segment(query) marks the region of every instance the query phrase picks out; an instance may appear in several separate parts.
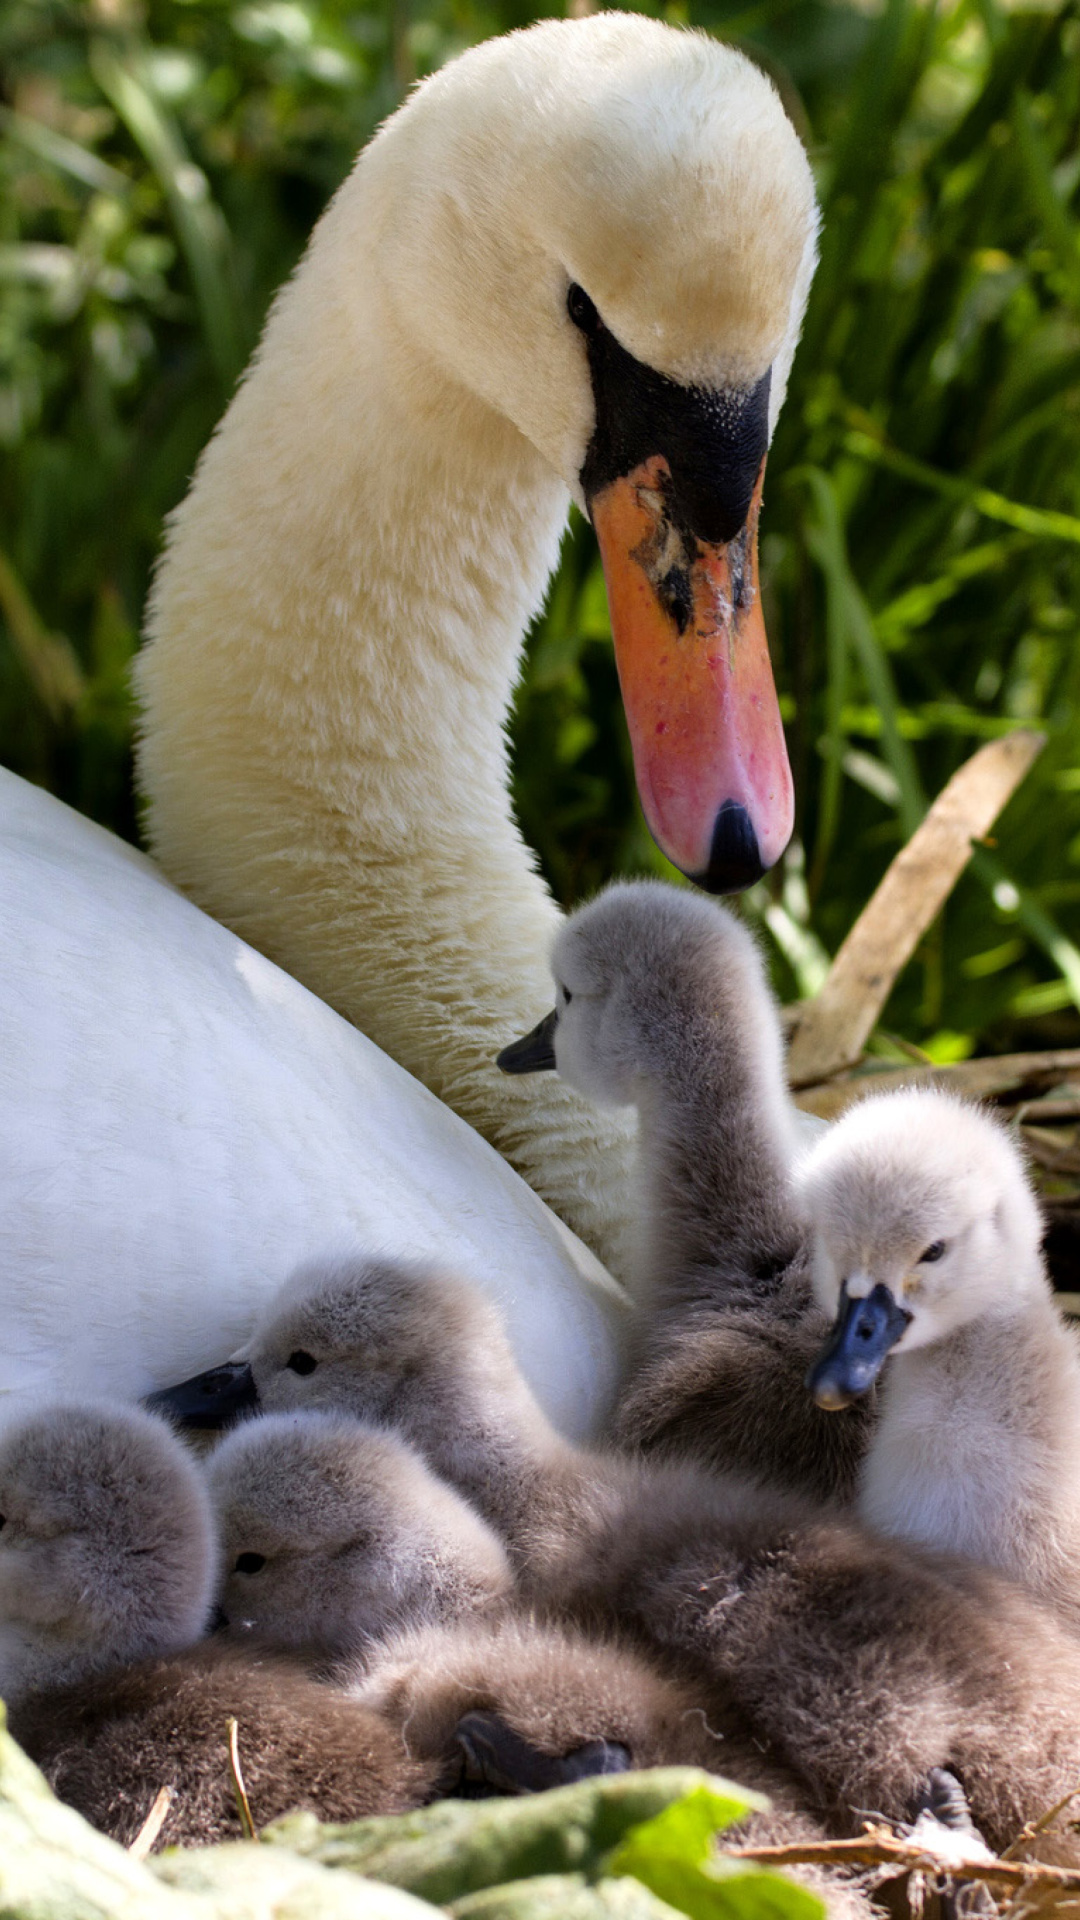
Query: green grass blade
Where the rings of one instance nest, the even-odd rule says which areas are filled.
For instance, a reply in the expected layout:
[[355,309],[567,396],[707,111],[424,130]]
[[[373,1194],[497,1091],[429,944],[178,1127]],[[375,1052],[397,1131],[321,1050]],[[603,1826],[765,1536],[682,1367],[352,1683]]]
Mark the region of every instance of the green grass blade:
[[1019,923],[1056,966],[1073,1005],[1080,1011],[1080,951],[1051,914],[1024,888],[1018,884],[999,859],[985,848],[975,848],[970,868],[991,894],[998,906],[1014,911]]
[[880,715],[883,755],[896,780],[900,794],[898,812],[905,839],[915,831],[927,807],[913,752],[900,730],[898,696],[889,663],[875,631],[873,617],[851,570],[835,487],[828,475],[817,469],[804,470],[817,510],[817,522],[807,529],[807,540],[824,577],[828,600],[851,652],[858,659],[868,692]]
[[101,39],[90,47],[90,65],[95,78],[150,164],[164,192],[180,245],[186,260],[200,314],[207,347],[223,386],[228,391],[239,372],[243,358],[242,330],[227,271],[230,243],[223,215],[211,198],[206,175],[193,163],[176,126],[142,78],[135,57],[123,58]]
[[1080,311],[1080,231],[1070,217],[1054,182],[1051,161],[1033,114],[1031,99],[1026,89],[1020,87],[1014,95],[1011,106],[1011,123],[1015,134],[1033,210],[1041,223],[1047,240],[1055,252],[1073,305]]
[[972,507],[981,514],[1026,534],[1080,545],[1080,517],[1053,510],[1033,507],[1014,501],[999,493],[944,473],[860,429],[855,429],[843,434],[844,449],[856,458],[881,466],[938,494]]

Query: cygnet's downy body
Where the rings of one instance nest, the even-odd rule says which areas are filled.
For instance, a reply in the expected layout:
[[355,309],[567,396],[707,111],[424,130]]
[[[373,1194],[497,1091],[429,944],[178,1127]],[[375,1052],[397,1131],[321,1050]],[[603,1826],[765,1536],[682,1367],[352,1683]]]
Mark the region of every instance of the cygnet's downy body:
[[835,1321],[833,1336],[810,1376],[820,1406],[843,1405],[881,1378],[879,1423],[861,1473],[857,1510],[876,1531],[979,1560],[1001,1569],[1080,1619],[1080,1355],[1054,1303],[1041,1256],[1042,1221],[1016,1144],[988,1114],[935,1090],[905,1090],[854,1106],[809,1152],[797,1176],[814,1235],[814,1280],[819,1301]]
[[808,1253],[789,1179],[799,1140],[786,1086],[779,1019],[757,947],[747,929],[719,904],[660,883],[616,884],[573,915],[558,934],[551,954],[557,1006],[532,1034],[504,1049],[498,1063],[515,1074],[554,1067],[578,1091],[602,1105],[636,1105],[639,1119],[634,1228],[639,1330],[636,1359],[619,1408],[618,1434],[627,1443],[672,1445],[723,1468],[739,1466],[825,1498],[850,1492],[873,1411],[864,1405],[831,1424],[805,1395],[802,1381],[826,1329],[811,1292]]
[[441,1763],[409,1754],[395,1725],[274,1656],[214,1640],[173,1659],[152,1661],[53,1692],[26,1695],[11,1716],[11,1732],[42,1770],[58,1797],[120,1843],[128,1846],[140,1831],[162,1786],[174,1795],[156,1845],[198,1845],[242,1837],[226,1744],[228,1719],[236,1718],[240,1767],[257,1829],[296,1807],[312,1809],[322,1820],[345,1821],[371,1814],[401,1812],[424,1803],[440,1790]]
[[242,1390],[268,1408],[342,1406],[362,1419],[395,1420],[403,1434],[505,1536],[524,1597],[544,1612],[631,1636],[636,1647],[687,1679],[711,1725],[733,1725],[799,1781],[806,1805],[843,1830],[861,1807],[908,1819],[932,1769],[952,1766],[962,1775],[978,1825],[998,1845],[1070,1787],[1080,1772],[1080,1677],[1077,1641],[1033,1600],[983,1569],[912,1553],[747,1477],[713,1474],[693,1463],[576,1451],[552,1432],[521,1379],[492,1304],[463,1282],[420,1265],[360,1260],[298,1275],[255,1330]]
[[232,1630],[250,1632],[264,1645],[335,1657],[359,1654],[380,1636],[408,1625],[445,1622],[502,1604],[513,1581],[504,1546],[483,1519],[397,1434],[339,1413],[304,1411],[247,1422],[223,1439],[206,1466],[222,1539],[223,1579],[219,1601]]
[[30,1690],[55,1687],[93,1673],[190,1645],[206,1631],[218,1563],[212,1516],[202,1477],[180,1440],[159,1420],[138,1410],[90,1403],[46,1403],[0,1435],[0,1695],[10,1704]]

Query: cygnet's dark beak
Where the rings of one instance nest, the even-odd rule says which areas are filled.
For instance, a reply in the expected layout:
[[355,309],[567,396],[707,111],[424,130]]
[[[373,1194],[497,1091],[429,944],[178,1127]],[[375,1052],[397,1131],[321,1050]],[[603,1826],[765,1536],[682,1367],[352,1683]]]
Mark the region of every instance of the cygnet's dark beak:
[[230,1362],[208,1370],[177,1385],[148,1395],[143,1402],[148,1410],[163,1416],[182,1428],[220,1431],[258,1406],[258,1392],[250,1366],[245,1362]]
[[828,1342],[807,1377],[806,1384],[817,1405],[826,1410],[842,1410],[867,1391],[875,1381],[891,1348],[898,1342],[912,1319],[911,1313],[899,1306],[889,1288],[878,1282],[866,1297],[848,1298],[845,1286],[841,1293],[839,1312]]
[[496,1057],[496,1065],[505,1073],[518,1075],[547,1070],[555,1070],[557,1065],[554,1047],[554,1036],[558,1021],[558,1009],[554,1008],[531,1031],[502,1049]]

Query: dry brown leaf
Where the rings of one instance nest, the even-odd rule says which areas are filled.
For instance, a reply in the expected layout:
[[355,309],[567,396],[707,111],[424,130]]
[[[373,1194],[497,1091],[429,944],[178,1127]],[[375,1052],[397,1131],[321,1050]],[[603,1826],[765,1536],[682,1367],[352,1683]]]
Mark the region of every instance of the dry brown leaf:
[[1027,1053],[979,1058],[946,1066],[884,1065],[798,1091],[794,1099],[800,1108],[830,1120],[871,1093],[913,1085],[936,1085],[972,1099],[1017,1102],[1059,1085],[1071,1074],[1080,1073],[1080,1049],[1061,1049],[1038,1053]]
[[972,842],[984,837],[1042,749],[1046,735],[1029,730],[1019,730],[984,745],[961,767],[934,801],[921,825],[895,859],[837,953],[821,991],[800,1016],[787,1059],[791,1085],[805,1087],[857,1062],[897,977],[955,885],[970,856]]

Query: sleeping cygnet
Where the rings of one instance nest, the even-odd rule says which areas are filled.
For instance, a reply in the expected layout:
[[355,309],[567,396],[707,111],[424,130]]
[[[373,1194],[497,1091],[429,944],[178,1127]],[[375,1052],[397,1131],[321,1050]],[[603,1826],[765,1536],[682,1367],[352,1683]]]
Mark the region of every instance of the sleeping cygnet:
[[513,1582],[504,1546],[478,1513],[428,1468],[418,1452],[397,1434],[342,1413],[304,1411],[249,1421],[225,1437],[208,1460],[206,1470],[222,1540],[223,1577],[219,1600],[230,1627],[251,1633],[266,1645],[337,1657],[355,1654],[381,1635],[405,1625],[450,1621],[503,1603]]
[[90,1403],[47,1403],[0,1434],[0,1695],[10,1704],[30,1690],[63,1685],[85,1675],[190,1645],[204,1633],[212,1601],[217,1565],[212,1513],[202,1476],[180,1441],[163,1422],[137,1409]]
[[[205,1465],[223,1542],[222,1598],[232,1633],[171,1660],[159,1660],[22,1699],[12,1727],[59,1795],[114,1838],[131,1841],[160,1785],[173,1788],[174,1798],[160,1843],[203,1843],[239,1834],[226,1750],[226,1720],[238,1721],[241,1766],[258,1825],[300,1804],[333,1821],[406,1809],[426,1801],[454,1776],[454,1752],[410,1754],[397,1726],[279,1655],[292,1648],[323,1664],[370,1650],[378,1634],[407,1624],[449,1620],[500,1604],[512,1583],[505,1551],[487,1525],[397,1437],[344,1415],[301,1413],[267,1417],[230,1434]],[[149,1648],[126,1646],[129,1657]],[[204,1592],[199,1627],[210,1596]]]
[[124,1846],[136,1839],[162,1787],[173,1796],[155,1845],[202,1845],[243,1836],[230,1771],[228,1721],[236,1719],[239,1764],[256,1828],[300,1806],[326,1821],[341,1821],[416,1808],[437,1793],[444,1770],[442,1761],[409,1754],[394,1724],[273,1654],[215,1637],[185,1653],[85,1679],[69,1687],[23,1696],[11,1715],[11,1732],[42,1771],[59,1798]]
[[568,918],[551,952],[557,1006],[531,1035],[504,1048],[498,1064],[514,1074],[554,1068],[576,1090],[602,1106],[636,1105],[639,1126],[633,1231],[641,1301],[635,1362],[620,1400],[617,1435],[630,1444],[673,1446],[724,1469],[737,1466],[823,1498],[851,1494],[873,1410],[860,1404],[839,1421],[826,1419],[803,1391],[804,1375],[827,1326],[811,1292],[808,1249],[788,1176],[800,1142],[786,1083],[779,1016],[756,944],[745,926],[720,904],[658,882],[614,885]]
[[849,1110],[807,1155],[797,1178],[814,1234],[816,1292],[835,1323],[833,1336],[809,1377],[812,1392],[822,1408],[843,1406],[881,1379],[881,1419],[861,1474],[857,1511],[876,1531],[973,1558],[1007,1572],[1080,1620],[1080,1354],[1055,1305],[1040,1254],[1042,1224],[1017,1145],[990,1115],[938,1091],[910,1090],[872,1099]]
[[[770,1759],[733,1714],[704,1709],[699,1686],[665,1662],[618,1637],[507,1613],[500,1618],[410,1631],[380,1646],[376,1660],[354,1686],[354,1697],[399,1727],[402,1743],[416,1760],[460,1754],[466,1794],[474,1782],[506,1792],[536,1791],[588,1773],[677,1764],[701,1767],[769,1797],[769,1808],[755,1812],[724,1837],[729,1844],[790,1844],[821,1841],[828,1829],[809,1809],[806,1791],[795,1775]],[[876,1910],[848,1875],[801,1870],[795,1875],[823,1897],[831,1920],[870,1920]]]

